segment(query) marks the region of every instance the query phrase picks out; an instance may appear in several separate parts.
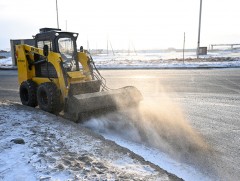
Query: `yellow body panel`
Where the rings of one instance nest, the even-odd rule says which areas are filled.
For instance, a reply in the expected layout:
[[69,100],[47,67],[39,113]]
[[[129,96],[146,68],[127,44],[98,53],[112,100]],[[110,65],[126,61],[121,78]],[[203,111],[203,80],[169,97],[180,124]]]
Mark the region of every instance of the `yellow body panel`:
[[83,68],[83,73],[87,78],[87,80],[91,80],[91,71],[90,71],[88,63],[89,59],[86,53],[84,52],[78,52],[78,59],[81,64]]
[[76,72],[67,72],[69,79],[68,77],[69,81],[69,82],[74,83],[84,81],[86,80],[86,76],[84,75],[79,71],[74,71]]
[[35,74],[35,70],[34,66],[30,71],[29,68],[28,69],[29,65],[29,64],[27,60],[27,53],[25,51],[25,45],[18,45],[16,46],[17,58],[18,74],[18,79],[19,85],[24,81],[32,78]]

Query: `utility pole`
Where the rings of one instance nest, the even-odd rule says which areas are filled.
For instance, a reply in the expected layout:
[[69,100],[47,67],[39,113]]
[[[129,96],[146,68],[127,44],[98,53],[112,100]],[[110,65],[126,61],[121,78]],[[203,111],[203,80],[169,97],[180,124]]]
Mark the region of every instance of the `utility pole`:
[[110,42],[109,40],[112,51],[113,55],[115,56],[115,54],[112,46],[111,41]]
[[89,40],[87,40],[87,49],[90,53],[89,43]]
[[107,56],[108,54],[108,38],[107,40]]
[[197,52],[197,58],[199,58],[199,53],[200,39],[201,24],[201,20],[202,8],[202,0],[200,0],[200,5],[199,20],[198,35],[197,50],[196,54]]
[[67,19],[66,21],[66,32],[67,30]]
[[185,31],[184,33],[183,46],[183,62],[184,64],[185,56],[184,58],[185,50]]
[[109,43],[109,37],[107,33],[107,56],[109,53],[108,47]]
[[56,1],[56,8],[57,20],[57,27],[59,30],[59,25],[58,12],[58,4],[57,0]]

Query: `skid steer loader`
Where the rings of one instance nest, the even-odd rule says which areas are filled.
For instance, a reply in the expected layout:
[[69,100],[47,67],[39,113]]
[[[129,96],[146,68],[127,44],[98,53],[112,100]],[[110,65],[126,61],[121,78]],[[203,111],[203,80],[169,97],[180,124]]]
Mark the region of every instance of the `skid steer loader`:
[[111,90],[106,86],[105,81],[97,69],[89,52],[80,47],[78,52],[76,42],[79,33],[67,32],[61,31],[60,29],[48,28],[42,28],[38,34],[34,37],[35,41],[35,46],[31,46],[24,44],[16,45],[16,55],[18,71],[18,80],[20,87],[20,98],[23,105],[34,107],[38,106],[43,110],[52,113],[58,113],[62,111],[69,116],[72,120],[77,121],[81,119],[85,115],[93,115],[96,113],[100,113],[117,109],[126,109],[130,106],[136,106],[142,100],[142,96],[138,89],[132,86],[124,87],[119,89]]

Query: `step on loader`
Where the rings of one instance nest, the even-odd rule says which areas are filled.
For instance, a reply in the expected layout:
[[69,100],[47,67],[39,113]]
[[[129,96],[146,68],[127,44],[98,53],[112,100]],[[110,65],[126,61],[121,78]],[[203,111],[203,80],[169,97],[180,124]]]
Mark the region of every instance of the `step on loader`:
[[18,80],[20,87],[20,98],[23,105],[34,107],[39,106],[40,109],[48,112],[57,114],[62,111],[74,121],[78,121],[86,115],[93,116],[98,113],[99,114],[118,109],[126,109],[130,106],[136,106],[142,100],[142,96],[139,90],[133,86],[129,86],[113,90],[108,88],[105,83],[105,80],[97,69],[91,56],[90,53],[81,46],[78,52],[76,42],[79,33],[61,31],[60,29],[48,28],[42,28],[38,34],[34,38],[35,42],[35,46],[32,46],[24,44],[16,45],[16,55],[18,71]]

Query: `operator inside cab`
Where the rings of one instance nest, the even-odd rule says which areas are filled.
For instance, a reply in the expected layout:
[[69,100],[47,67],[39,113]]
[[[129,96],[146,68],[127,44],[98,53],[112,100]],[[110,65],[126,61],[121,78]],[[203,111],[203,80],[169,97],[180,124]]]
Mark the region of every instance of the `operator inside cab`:
[[59,38],[58,41],[58,46],[59,52],[61,55],[63,59],[63,65],[66,70],[71,71],[76,71],[76,64],[74,47],[72,39],[70,38],[62,37],[64,38]]

